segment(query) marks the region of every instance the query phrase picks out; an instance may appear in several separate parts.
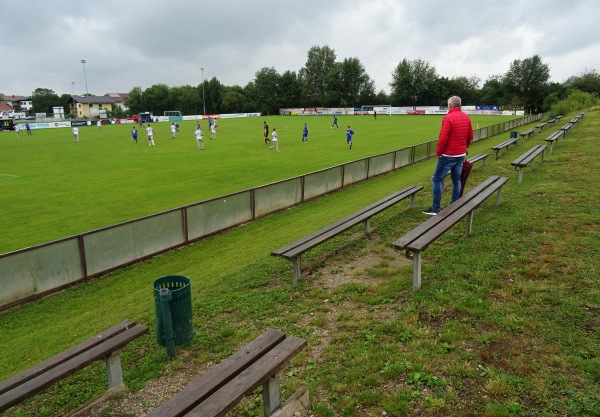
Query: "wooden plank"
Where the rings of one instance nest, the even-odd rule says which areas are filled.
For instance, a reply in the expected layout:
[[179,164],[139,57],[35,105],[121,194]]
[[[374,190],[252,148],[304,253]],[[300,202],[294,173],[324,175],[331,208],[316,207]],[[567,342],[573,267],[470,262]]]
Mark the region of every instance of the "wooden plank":
[[392,245],[399,249],[403,249],[426,233],[431,229],[437,226],[437,224],[443,222],[447,216],[458,210],[471,199],[496,181],[499,177],[494,175],[484,181],[468,193],[446,208],[441,212],[435,216],[433,216],[392,243]]
[[174,417],[183,415],[195,407],[237,376],[241,372],[257,361],[285,339],[286,335],[278,330],[270,329],[265,332],[216,366],[173,397],[167,402],[149,413],[147,417],[155,417],[170,416]]
[[294,337],[288,337],[253,364],[242,372],[233,380],[229,382],[209,398],[187,413],[187,417],[216,417],[223,416],[234,407],[244,396],[265,383],[270,377],[275,375],[289,363],[294,356],[304,348],[307,344],[305,340]]
[[81,354],[81,353],[134,326],[135,322],[129,320],[125,320],[80,343],[75,346],[52,357],[12,377],[0,382],[0,394],[28,381],[33,378],[60,364],[65,362]]
[[287,259],[292,259],[328,240],[338,235],[373,216],[407,198],[424,188],[423,186],[412,186],[402,190],[377,202],[358,212],[312,234],[304,237],[286,246],[272,252],[271,255],[283,257]]
[[508,181],[509,177],[500,177],[481,192],[475,196],[457,210],[453,211],[450,215],[445,216],[443,223],[437,225],[406,246],[408,250],[420,252],[424,250],[434,241],[477,207],[491,195],[494,193]]
[[109,354],[125,347],[127,344],[148,332],[148,327],[137,324],[132,327],[100,343],[61,363],[41,374],[0,395],[0,411],[4,411],[14,405],[37,392],[59,380],[63,379],[88,365],[96,360],[101,359]]

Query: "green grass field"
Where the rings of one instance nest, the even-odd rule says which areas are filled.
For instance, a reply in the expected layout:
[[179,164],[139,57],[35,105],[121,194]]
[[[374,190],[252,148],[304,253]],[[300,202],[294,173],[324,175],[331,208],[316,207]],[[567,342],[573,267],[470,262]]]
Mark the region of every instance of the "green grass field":
[[[18,140],[13,132],[0,132],[0,189],[2,213],[0,225],[4,237],[0,241],[0,253],[6,252],[46,242],[147,215],[336,165],[341,163],[435,139],[439,130],[441,116],[405,117],[380,116],[376,121],[372,117],[348,116],[339,118],[340,129],[332,130],[330,117],[297,117],[292,116],[220,120],[216,142],[210,140],[206,121],[202,121],[206,151],[198,151],[194,137],[195,121],[181,122],[181,129],[176,139],[171,138],[170,123],[153,123],[156,133],[155,147],[148,147],[144,129],[139,129],[139,144],[134,144],[130,136],[131,125],[117,125],[103,126],[101,132],[94,126],[80,128],[80,143],[74,143],[70,128],[34,130],[31,137],[22,132]],[[279,131],[280,153],[268,152],[263,140],[262,127],[265,120]],[[473,116],[473,127],[493,125],[511,119],[503,116]],[[349,123],[355,132],[354,148],[349,152],[345,140],[345,127]],[[300,143],[304,121],[310,124],[309,144]]]
[[[600,192],[599,111],[590,111],[544,163],[525,173],[521,184],[510,162],[546,136],[538,134],[472,171],[469,181],[473,186],[493,174],[510,176],[498,207],[492,197],[476,211],[471,236],[464,237],[464,223],[458,224],[429,247],[423,257],[423,285],[419,291],[412,293],[412,265],[389,244],[426,219],[418,209],[431,203],[430,178],[435,163],[432,159],[370,180],[120,270],[0,315],[0,380],[29,367],[126,318],[148,325],[151,333],[125,348],[122,357],[125,385],[144,399],[125,393],[101,404],[93,417],[141,417],[157,405],[158,398],[147,391],[150,379],[167,385],[182,374],[197,376],[269,327],[308,339],[308,345],[282,377],[284,399],[300,385],[308,385],[314,417],[444,416],[535,417],[600,415]],[[311,270],[296,286],[291,285],[291,262],[270,256],[270,251],[335,221],[404,186],[414,184],[427,186],[417,197],[417,210],[401,203],[372,219],[373,233],[366,239],[360,226],[307,253],[302,263]],[[177,351],[177,359],[168,361],[165,349],[156,344],[152,282],[162,275],[186,275],[192,280],[194,340]],[[98,362],[4,413],[8,417],[65,415],[107,388],[103,365]],[[254,392],[231,415],[238,417],[262,416],[260,393]],[[282,154],[273,156],[258,145],[256,155],[267,158],[283,156],[293,147],[302,153],[299,136],[295,145],[282,134]],[[471,152],[487,151],[499,138],[492,138],[475,143]],[[280,161],[270,169],[272,176],[291,177]],[[337,137],[332,157],[345,152],[343,137]],[[168,145],[160,138],[156,149],[134,149],[145,155]],[[143,411],[134,413],[124,406],[137,402]],[[268,124],[276,125],[292,118],[272,118]],[[66,151],[72,145],[68,134],[61,146]],[[327,143],[328,126],[323,127],[322,143]],[[224,142],[228,124],[224,122],[221,137]],[[190,137],[185,153],[196,145]],[[247,139],[260,143],[260,119],[258,136]],[[32,205],[40,203],[30,194]],[[357,151],[362,139],[356,136]]]

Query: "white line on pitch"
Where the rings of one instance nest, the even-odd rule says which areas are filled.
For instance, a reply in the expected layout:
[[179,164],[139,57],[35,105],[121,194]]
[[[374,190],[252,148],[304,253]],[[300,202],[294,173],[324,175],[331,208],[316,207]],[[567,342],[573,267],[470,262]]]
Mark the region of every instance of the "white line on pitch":
[[20,178],[20,176],[13,175],[9,174],[0,173],[0,176],[15,178]]

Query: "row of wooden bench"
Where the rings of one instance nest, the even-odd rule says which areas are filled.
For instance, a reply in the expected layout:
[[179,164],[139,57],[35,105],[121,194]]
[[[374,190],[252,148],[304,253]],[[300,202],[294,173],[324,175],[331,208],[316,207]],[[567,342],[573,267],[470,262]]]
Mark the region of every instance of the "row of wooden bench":
[[[406,250],[407,256],[413,259],[413,289],[419,288],[421,280],[421,252],[427,248],[435,239],[448,230],[465,216],[469,217],[467,224],[467,236],[471,232],[473,212],[487,197],[497,192],[497,204],[499,204],[502,185],[508,181],[507,177],[492,176],[437,215],[428,220],[393,243],[396,248]],[[415,194],[424,188],[420,186],[410,186],[391,195],[343,219],[271,252],[271,255],[285,258],[293,263],[293,283],[295,284],[301,276],[301,258],[303,254],[324,242],[346,231],[360,223],[364,223],[365,234],[369,234],[371,230],[369,221],[375,215],[405,199],[410,198],[412,208],[415,203]],[[540,155],[544,161],[544,154],[547,144],[536,145],[514,160],[511,164],[519,171],[518,182],[522,182],[522,170],[529,165],[533,171],[534,159]],[[562,135],[566,134],[567,126],[562,128],[545,139],[552,145]],[[504,147],[517,143],[519,137],[515,137],[491,148],[498,151]],[[483,161],[484,166],[488,154],[482,153],[467,159],[472,163]],[[523,138],[534,133],[535,127],[520,133]],[[571,121],[570,125],[577,123],[584,114],[583,112]],[[541,130],[547,123],[536,126]],[[561,118],[557,117],[552,119],[552,123]]]

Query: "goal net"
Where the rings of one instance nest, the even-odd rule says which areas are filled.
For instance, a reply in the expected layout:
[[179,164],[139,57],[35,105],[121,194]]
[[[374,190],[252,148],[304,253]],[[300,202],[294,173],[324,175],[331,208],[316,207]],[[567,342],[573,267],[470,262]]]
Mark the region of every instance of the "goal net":
[[167,117],[181,117],[182,115],[180,111],[164,111],[164,116]]

